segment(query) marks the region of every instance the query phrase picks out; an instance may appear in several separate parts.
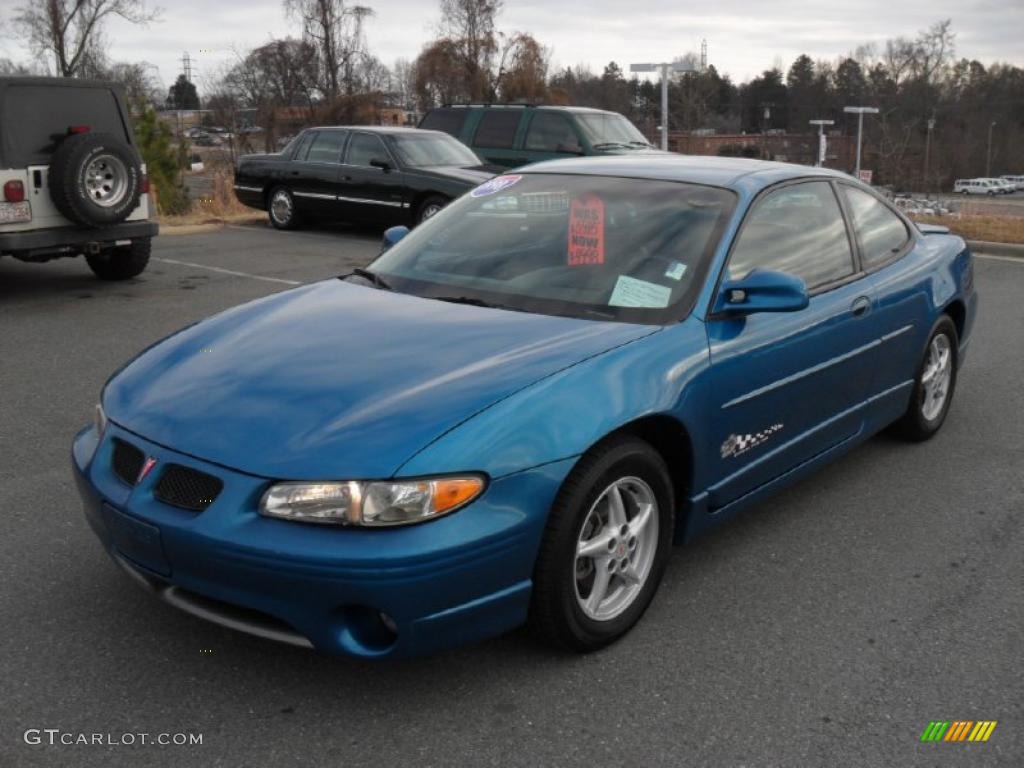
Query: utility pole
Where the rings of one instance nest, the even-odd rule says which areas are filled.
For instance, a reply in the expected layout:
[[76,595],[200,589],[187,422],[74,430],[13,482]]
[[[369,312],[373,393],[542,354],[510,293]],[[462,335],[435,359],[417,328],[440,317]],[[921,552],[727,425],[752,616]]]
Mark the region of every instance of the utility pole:
[[844,109],[844,113],[853,113],[858,115],[858,126],[856,150],[855,175],[859,177],[861,168],[861,153],[862,141],[863,119],[863,114],[877,114],[880,109],[871,107],[847,106]]
[[829,126],[834,125],[834,120],[815,119],[809,121],[810,124],[817,125],[819,130],[818,155],[817,162],[815,163],[816,167],[822,167],[826,158],[826,153],[827,141],[824,132],[824,126]]
[[185,51],[182,57],[183,73],[187,81],[192,82],[192,71],[189,53]]
[[925,191],[928,191],[929,177],[930,144],[931,136],[936,121],[933,115],[927,122],[926,144],[925,148],[924,165],[924,181]]
[[661,123],[660,127],[661,137],[661,149],[667,151],[668,147],[668,78],[669,72],[696,72],[697,70],[685,64],[668,62],[661,63],[645,63],[631,64],[630,72],[650,72],[659,71],[661,79]]
[[993,128],[997,125],[997,121],[991,121],[988,131],[988,137],[986,161],[986,177],[991,177],[991,162],[992,146]]

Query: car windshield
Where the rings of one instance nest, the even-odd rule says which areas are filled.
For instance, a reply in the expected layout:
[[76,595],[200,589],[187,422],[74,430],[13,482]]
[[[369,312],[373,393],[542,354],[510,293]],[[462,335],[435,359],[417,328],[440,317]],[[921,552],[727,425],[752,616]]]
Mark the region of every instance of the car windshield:
[[700,286],[707,264],[736,201],[729,190],[686,183],[583,175],[527,174],[497,176],[454,202],[381,255],[370,267],[391,289],[431,298],[548,314],[663,324],[683,319]]
[[620,144],[625,146],[638,148],[650,146],[649,142],[630,121],[621,115],[613,113],[579,113],[577,118],[585,134],[592,146],[604,144]]
[[445,134],[423,132],[397,135],[393,137],[395,148],[404,164],[413,167],[456,166],[476,166],[482,164],[480,158],[471,150],[457,140]]

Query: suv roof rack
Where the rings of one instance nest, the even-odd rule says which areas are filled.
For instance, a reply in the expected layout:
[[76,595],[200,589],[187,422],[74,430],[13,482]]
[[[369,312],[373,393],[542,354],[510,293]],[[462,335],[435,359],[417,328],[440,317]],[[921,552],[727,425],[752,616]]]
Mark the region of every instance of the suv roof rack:
[[509,108],[528,108],[546,105],[540,104],[528,103],[524,102],[504,103],[480,102],[468,102],[466,103],[445,103],[441,105],[443,108],[462,107],[486,107]]

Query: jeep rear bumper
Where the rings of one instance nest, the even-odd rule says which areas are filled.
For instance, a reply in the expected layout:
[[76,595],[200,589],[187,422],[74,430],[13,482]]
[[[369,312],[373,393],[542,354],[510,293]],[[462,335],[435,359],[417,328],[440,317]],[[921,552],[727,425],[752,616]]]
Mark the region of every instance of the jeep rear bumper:
[[57,257],[78,255],[88,249],[102,250],[113,246],[119,241],[156,236],[159,230],[158,223],[148,220],[123,222],[119,224],[94,229],[75,227],[64,227],[0,233],[0,255],[12,255],[17,258],[31,261]]

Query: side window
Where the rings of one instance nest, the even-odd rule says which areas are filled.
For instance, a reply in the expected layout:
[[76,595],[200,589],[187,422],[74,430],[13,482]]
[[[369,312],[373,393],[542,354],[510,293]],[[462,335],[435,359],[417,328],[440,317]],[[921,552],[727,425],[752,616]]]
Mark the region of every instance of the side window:
[[477,128],[473,142],[473,146],[488,148],[506,149],[512,147],[520,120],[525,110],[521,109],[486,109]]
[[436,108],[427,113],[419,127],[425,129],[429,129],[442,131],[458,139],[469,114],[470,110],[463,108]]
[[306,162],[340,163],[340,156],[346,133],[339,131],[321,131],[316,136],[306,157]]
[[569,120],[564,115],[548,112],[539,112],[534,114],[530,123],[526,138],[525,147],[528,150],[575,153],[580,152],[582,148]]
[[907,228],[899,217],[870,194],[862,190],[843,185],[842,189],[852,214],[853,224],[861,245],[863,265],[868,269],[888,261],[906,245],[910,236]]
[[305,161],[307,153],[311,143],[317,134],[314,132],[310,132],[301,136],[296,142],[296,146],[291,159],[294,161]]
[[785,272],[803,278],[809,290],[853,274],[854,268],[852,251],[840,207],[829,182],[806,182],[789,186],[772,193],[759,202],[744,224],[730,259],[728,270],[732,279],[742,278],[755,268]]
[[371,134],[361,133],[354,133],[350,142],[346,155],[346,164],[360,166],[370,166],[370,161],[375,159],[386,160],[389,156],[380,137]]

